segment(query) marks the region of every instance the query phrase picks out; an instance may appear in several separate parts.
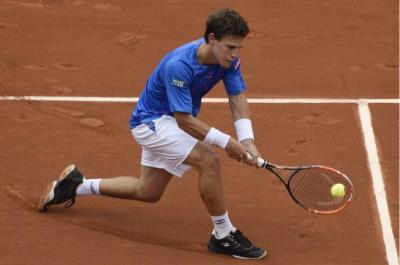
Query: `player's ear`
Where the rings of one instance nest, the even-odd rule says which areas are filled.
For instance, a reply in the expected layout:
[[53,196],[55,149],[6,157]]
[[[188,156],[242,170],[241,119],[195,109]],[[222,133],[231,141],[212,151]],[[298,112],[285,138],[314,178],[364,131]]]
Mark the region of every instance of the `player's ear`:
[[208,36],[208,43],[212,44],[210,45],[215,45],[216,41],[217,41],[216,37],[214,33],[210,33]]

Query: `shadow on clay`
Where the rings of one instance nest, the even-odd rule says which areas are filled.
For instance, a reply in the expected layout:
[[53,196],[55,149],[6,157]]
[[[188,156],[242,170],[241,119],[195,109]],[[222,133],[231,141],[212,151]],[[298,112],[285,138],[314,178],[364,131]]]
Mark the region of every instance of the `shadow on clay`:
[[201,253],[205,252],[205,247],[204,242],[189,242],[186,240],[180,240],[163,237],[159,235],[153,235],[130,231],[123,230],[118,228],[99,224],[98,223],[78,222],[67,222],[76,226],[98,232],[109,234],[116,237],[123,239],[147,244],[154,245],[176,249],[184,251],[195,252]]
[[[51,215],[47,213],[46,216],[50,216],[57,221],[93,231],[107,234],[126,240],[128,240],[146,244],[154,245],[171,248],[184,251],[204,253],[206,248],[205,247],[204,242],[189,242],[186,240],[180,240],[163,237],[159,235],[153,235],[130,231],[119,229],[121,228],[112,227],[93,222],[88,222],[77,220],[68,220],[65,218],[58,218],[60,215]],[[22,208],[29,211],[40,213],[37,209],[37,203],[24,197],[21,193],[9,186],[3,188],[6,195],[18,205]]]

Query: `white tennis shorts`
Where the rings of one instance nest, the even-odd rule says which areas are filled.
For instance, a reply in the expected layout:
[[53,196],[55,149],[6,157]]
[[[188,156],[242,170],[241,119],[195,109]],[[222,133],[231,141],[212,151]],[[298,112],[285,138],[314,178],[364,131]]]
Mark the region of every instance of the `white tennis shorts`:
[[198,140],[179,128],[179,127],[174,117],[165,115],[160,118],[153,121],[155,127],[146,124],[142,124],[131,130],[133,137],[142,147],[141,165],[145,166],[163,169],[172,174],[181,178],[185,172],[191,168],[191,167],[183,163],[198,141]]

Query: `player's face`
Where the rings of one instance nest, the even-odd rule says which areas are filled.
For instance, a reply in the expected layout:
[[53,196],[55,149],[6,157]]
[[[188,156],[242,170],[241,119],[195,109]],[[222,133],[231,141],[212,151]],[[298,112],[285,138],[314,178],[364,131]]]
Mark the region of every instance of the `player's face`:
[[225,37],[220,40],[215,40],[217,39],[210,40],[210,44],[211,44],[214,56],[218,63],[220,65],[224,68],[229,68],[234,60],[235,60],[239,58],[239,51],[242,47],[242,44],[244,40],[244,38],[238,37]]

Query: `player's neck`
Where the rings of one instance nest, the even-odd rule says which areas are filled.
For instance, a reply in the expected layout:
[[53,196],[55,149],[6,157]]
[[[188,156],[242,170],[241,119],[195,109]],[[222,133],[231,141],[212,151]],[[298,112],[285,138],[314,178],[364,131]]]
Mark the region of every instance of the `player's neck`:
[[218,64],[218,63],[213,53],[210,45],[205,43],[203,43],[198,49],[197,54],[197,58],[199,63],[203,65],[207,65]]

